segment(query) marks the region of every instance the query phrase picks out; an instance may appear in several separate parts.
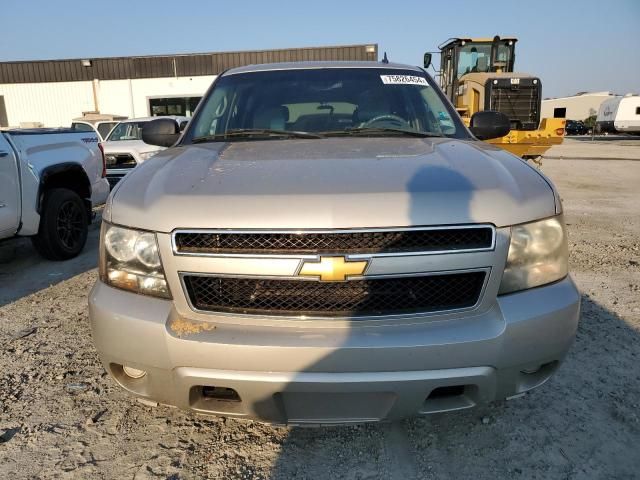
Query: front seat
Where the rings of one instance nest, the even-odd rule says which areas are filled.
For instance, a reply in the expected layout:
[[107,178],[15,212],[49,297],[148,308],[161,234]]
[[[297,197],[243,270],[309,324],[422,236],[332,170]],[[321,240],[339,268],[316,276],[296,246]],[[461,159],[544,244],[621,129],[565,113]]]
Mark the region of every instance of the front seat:
[[475,71],[480,72],[487,72],[488,70],[488,57],[484,56],[480,57],[479,56],[477,63],[477,67]]
[[275,107],[268,107],[260,109],[256,112],[253,118],[253,128],[260,129],[285,130],[287,121],[288,121],[289,111],[287,107],[283,106],[277,106]]

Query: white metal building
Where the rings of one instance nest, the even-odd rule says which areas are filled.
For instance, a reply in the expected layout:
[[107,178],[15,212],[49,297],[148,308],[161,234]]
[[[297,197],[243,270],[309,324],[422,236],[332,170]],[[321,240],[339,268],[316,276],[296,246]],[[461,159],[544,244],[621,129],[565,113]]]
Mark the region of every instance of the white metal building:
[[606,91],[604,92],[582,92],[573,96],[548,99],[542,100],[541,113],[541,118],[565,118],[571,120],[584,120],[593,115],[597,115],[600,104],[615,95],[610,92]]
[[[70,126],[71,119],[81,116],[83,112],[92,111],[126,116],[130,118],[163,114],[190,115],[200,98],[213,81],[215,74],[195,77],[171,77],[148,79],[102,80],[50,83],[0,84],[0,94],[4,99],[7,118],[6,126],[19,126],[34,123],[47,127]],[[168,109],[153,108],[153,100],[160,104],[169,102]]]
[[122,115],[130,118],[169,114],[190,116],[200,99],[217,75],[228,68],[250,64],[311,60],[377,60],[377,44],[239,52],[213,53],[141,57],[122,57],[0,63],[0,127],[11,127],[41,125],[46,127],[69,126],[73,118],[81,117],[84,112],[97,112],[105,114]]

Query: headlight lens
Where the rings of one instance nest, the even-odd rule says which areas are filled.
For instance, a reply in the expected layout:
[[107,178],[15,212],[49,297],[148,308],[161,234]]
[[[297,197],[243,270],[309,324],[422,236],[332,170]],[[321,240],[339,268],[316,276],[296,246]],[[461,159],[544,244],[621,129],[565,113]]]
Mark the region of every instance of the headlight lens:
[[563,215],[531,223],[513,226],[511,230],[511,238],[507,262],[500,287],[499,294],[505,294],[546,284],[562,279],[568,274],[568,251],[567,240]]
[[164,273],[158,249],[156,237],[154,233],[119,227],[103,221],[101,232],[100,259],[100,277],[103,282],[114,287],[142,294],[170,299],[171,297]]
[[151,269],[158,269],[161,265],[155,234],[149,233],[141,233],[138,237],[135,244],[135,249],[136,259],[145,266]]
[[110,255],[117,261],[125,263],[133,260],[136,254],[135,250],[135,246],[137,238],[137,231],[111,226],[106,231],[104,243],[109,255]]

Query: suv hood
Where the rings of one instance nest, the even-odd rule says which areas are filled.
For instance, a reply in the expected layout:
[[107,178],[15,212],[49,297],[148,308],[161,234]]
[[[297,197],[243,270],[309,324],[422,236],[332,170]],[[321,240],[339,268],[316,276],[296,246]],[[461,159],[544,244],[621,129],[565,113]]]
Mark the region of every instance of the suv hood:
[[556,200],[551,186],[540,173],[513,155],[480,141],[464,141],[441,138],[373,138],[350,137],[344,138],[251,141],[227,143],[210,143],[170,148],[137,168],[115,187],[108,219],[117,224],[168,233],[176,228],[226,228],[247,229],[380,227],[482,223],[506,226],[530,221],[556,214]]

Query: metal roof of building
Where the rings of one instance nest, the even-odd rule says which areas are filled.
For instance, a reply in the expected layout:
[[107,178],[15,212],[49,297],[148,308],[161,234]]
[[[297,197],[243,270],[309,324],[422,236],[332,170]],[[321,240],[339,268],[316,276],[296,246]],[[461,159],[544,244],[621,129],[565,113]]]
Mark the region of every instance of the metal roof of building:
[[352,45],[297,48],[287,49],[200,53],[168,55],[95,58],[31,61],[0,62],[0,84],[58,82],[102,80],[108,80],[215,75],[231,68],[254,64],[265,64],[279,62],[320,61],[324,60],[331,61],[347,60],[356,61],[376,61],[378,54],[378,44]]

